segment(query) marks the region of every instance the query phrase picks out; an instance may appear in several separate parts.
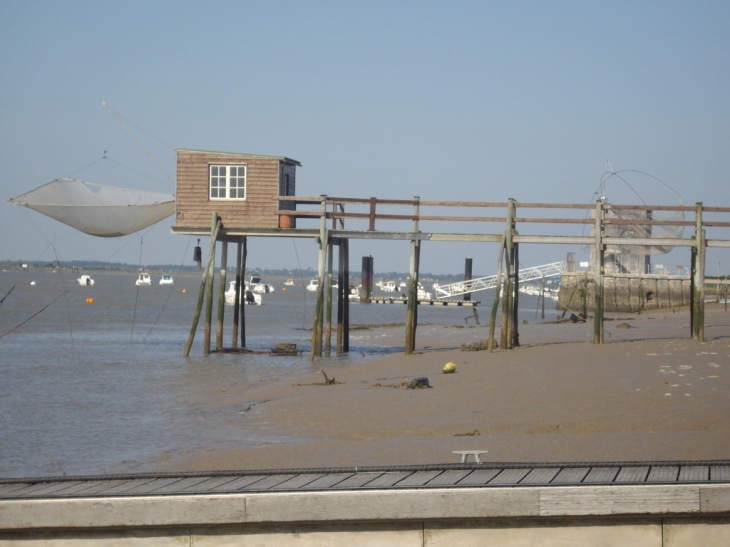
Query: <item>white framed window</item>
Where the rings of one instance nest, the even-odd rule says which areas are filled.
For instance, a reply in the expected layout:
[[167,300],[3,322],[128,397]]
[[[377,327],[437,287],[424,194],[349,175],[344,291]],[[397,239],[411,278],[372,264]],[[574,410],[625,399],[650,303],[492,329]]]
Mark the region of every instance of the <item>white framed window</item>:
[[246,179],[247,169],[246,165],[209,165],[209,198],[212,200],[246,200]]

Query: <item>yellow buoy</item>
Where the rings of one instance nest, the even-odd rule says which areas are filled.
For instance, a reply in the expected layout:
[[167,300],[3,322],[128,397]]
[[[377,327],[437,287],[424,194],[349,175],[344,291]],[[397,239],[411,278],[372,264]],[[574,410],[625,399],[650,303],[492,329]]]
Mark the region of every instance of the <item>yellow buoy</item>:
[[443,371],[444,374],[454,373],[456,369],[456,364],[452,362],[449,362],[444,366]]
[[186,289],[181,289],[183,290],[180,292],[185,293],[188,291]]
[[282,291],[286,291],[287,289],[288,288],[284,287],[283,286]]
[[91,297],[87,297],[86,299],[86,303],[94,303],[94,299]]

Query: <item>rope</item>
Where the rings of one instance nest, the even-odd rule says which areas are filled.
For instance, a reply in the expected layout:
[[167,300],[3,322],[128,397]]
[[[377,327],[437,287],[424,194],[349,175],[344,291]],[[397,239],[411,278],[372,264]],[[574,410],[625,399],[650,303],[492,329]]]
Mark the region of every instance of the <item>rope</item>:
[[[171,286],[166,299],[161,310],[149,331],[142,341],[145,342],[148,337],[152,332],[159,320],[166,307],[167,304],[174,289],[174,282]],[[192,236],[190,236],[180,265],[178,270],[175,276],[174,281],[176,281],[181,271],[184,264],[185,258],[187,254]]]
[[101,102],[104,107],[126,131],[138,145],[143,150],[165,175],[169,179],[174,187],[175,182],[172,178],[164,169],[161,165],[133,134],[121,121],[105,102]]
[[302,268],[299,257],[298,252],[296,245],[295,238],[291,238],[293,245],[299,269],[300,273],[300,278],[302,282],[303,303],[302,314],[302,328],[299,336],[298,341],[302,340],[303,333],[306,328],[307,317],[306,306],[307,301],[306,288],[304,281],[304,277],[302,273]]
[[[134,306],[133,319],[131,327],[130,338],[131,343],[133,335],[136,317],[137,305],[138,301],[139,289],[140,286],[137,282],[136,285],[135,304]],[[142,249],[144,233],[140,238],[139,268],[142,268]]]
[[[59,271],[59,275],[61,280],[61,287],[63,287],[64,278],[57,250],[52,242],[45,234],[33,221],[31,217],[24,208],[21,209],[31,223],[42,236],[47,240],[49,245],[53,249]],[[73,330],[70,313],[70,308],[67,297],[65,297],[66,308],[72,347],[74,346]],[[67,291],[62,294],[66,296]]]
[[0,305],[1,305],[14,289],[16,286],[17,285],[13,285],[13,286],[0,301]]
[[24,321],[9,331],[1,335],[0,334],[0,339],[9,334],[13,332],[28,322],[41,313],[50,306],[63,296],[68,292],[68,290],[58,296],[51,302],[45,306],[40,310]]

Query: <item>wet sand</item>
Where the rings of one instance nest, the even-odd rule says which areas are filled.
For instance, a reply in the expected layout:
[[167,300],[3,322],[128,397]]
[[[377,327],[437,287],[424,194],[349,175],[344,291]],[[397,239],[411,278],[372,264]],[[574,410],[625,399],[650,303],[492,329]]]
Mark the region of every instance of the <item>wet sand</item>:
[[[209,427],[237,425],[243,430],[265,435],[271,441],[247,443],[245,439],[221,439],[221,443],[202,452],[170,453],[144,465],[145,470],[184,471],[453,463],[459,461],[453,450],[484,449],[486,461],[598,461],[730,459],[730,314],[718,305],[708,305],[704,344],[689,339],[689,310],[641,315],[618,314],[606,323],[606,345],[592,345],[593,324],[520,324],[522,348],[492,352],[460,352],[461,343],[487,338],[485,326],[460,328],[432,325],[419,327],[417,353],[408,357],[401,353],[374,360],[339,365],[336,358],[315,361],[310,372],[282,376],[249,386],[232,374],[189,395],[189,404],[206,414]],[[388,327],[377,330],[384,346],[402,347],[403,328]],[[432,388],[414,390],[388,386],[428,376]],[[340,384],[324,386],[321,367]],[[442,374],[446,362],[458,365],[455,374]],[[632,328],[617,328],[627,322]]]

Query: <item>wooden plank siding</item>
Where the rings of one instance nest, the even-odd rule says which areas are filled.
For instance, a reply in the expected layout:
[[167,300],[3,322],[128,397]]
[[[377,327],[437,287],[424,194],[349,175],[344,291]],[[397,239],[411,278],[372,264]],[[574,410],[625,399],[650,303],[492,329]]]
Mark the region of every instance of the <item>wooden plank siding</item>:
[[[176,227],[191,228],[209,225],[212,212],[218,212],[225,228],[278,228],[278,213],[281,204],[276,199],[285,189],[285,175],[289,175],[289,195],[295,195],[295,172],[296,166],[285,158],[188,150],[177,150]],[[214,164],[237,165],[246,165],[246,200],[209,200],[209,166]]]

